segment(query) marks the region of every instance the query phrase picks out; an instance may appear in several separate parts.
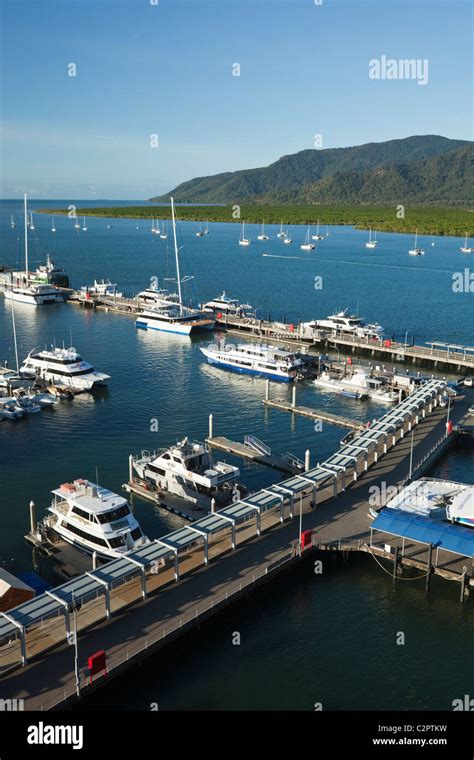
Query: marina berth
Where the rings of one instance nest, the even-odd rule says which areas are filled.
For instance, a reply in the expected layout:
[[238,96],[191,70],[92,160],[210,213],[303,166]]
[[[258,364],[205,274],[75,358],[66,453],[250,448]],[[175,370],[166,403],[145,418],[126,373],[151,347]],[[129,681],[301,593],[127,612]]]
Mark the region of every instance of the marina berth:
[[242,373],[256,375],[283,382],[292,382],[303,369],[303,362],[298,353],[289,351],[265,344],[242,344],[238,345],[228,344],[221,346],[214,344],[200,349],[209,363],[223,368]]
[[242,485],[238,485],[237,481],[240,476],[239,468],[223,462],[215,462],[207,445],[197,441],[191,441],[186,437],[175,445],[152,453],[144,451],[138,457],[132,457],[132,467],[140,479],[151,485],[159,491],[176,495],[209,512],[214,506],[222,507],[234,501],[238,501],[246,490]]
[[96,371],[92,365],[82,359],[82,358],[73,346],[68,348],[53,348],[36,353],[30,352],[24,362],[20,371],[23,376],[41,379],[61,387],[68,387],[90,392],[96,386],[106,385],[111,378],[107,374]]
[[65,483],[51,492],[54,497],[48,509],[51,514],[45,517],[43,525],[56,533],[63,539],[87,554],[96,553],[100,558],[109,559],[120,557],[149,543],[149,539],[143,534],[139,524],[131,512],[127,501],[122,497],[96,484],[84,479],[78,479],[70,483]]

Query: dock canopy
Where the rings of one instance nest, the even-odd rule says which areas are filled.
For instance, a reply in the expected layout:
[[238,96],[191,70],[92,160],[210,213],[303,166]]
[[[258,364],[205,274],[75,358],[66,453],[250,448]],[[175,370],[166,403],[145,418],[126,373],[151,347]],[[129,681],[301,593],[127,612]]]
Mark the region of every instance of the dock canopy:
[[470,558],[474,558],[474,533],[472,529],[439,522],[423,516],[417,515],[393,508],[387,508],[382,511],[372,524],[371,529],[424,544],[432,544],[434,548],[438,548],[443,550]]

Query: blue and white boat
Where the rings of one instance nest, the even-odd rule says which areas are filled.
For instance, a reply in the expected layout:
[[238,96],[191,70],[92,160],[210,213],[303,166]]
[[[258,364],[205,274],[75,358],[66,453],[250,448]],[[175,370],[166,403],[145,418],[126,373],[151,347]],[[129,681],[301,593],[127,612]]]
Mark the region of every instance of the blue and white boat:
[[246,374],[257,375],[281,382],[290,382],[294,380],[302,368],[303,363],[299,354],[266,344],[250,344],[230,345],[220,346],[213,344],[200,349],[209,363],[227,369]]

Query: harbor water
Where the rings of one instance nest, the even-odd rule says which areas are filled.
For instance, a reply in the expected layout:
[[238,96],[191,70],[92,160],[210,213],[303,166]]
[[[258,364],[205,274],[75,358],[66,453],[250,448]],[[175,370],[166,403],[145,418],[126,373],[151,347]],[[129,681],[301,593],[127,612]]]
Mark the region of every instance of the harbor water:
[[[307,562],[263,588],[111,686],[85,706],[147,709],[154,702],[162,709],[312,709],[317,702],[325,709],[451,709],[451,701],[471,692],[473,604],[459,605],[457,585],[433,579],[434,594],[425,595],[423,580],[400,582],[397,587],[372,558],[363,556],[342,567],[327,559],[322,577]],[[214,415],[214,434],[237,440],[252,432],[278,453],[289,451],[302,458],[309,447],[313,465],[336,450],[345,430],[264,407],[265,380],[237,375],[208,365],[199,348],[214,338],[177,336],[136,329],[132,316],[63,305],[38,308],[14,304],[20,361],[34,348],[72,343],[95,368],[113,376],[110,385],[94,394],[83,394],[21,421],[0,423],[0,563],[12,572],[25,572],[35,565],[53,581],[50,567],[33,555],[23,537],[29,527],[28,501],[34,500],[41,518],[49,502],[51,489],[68,480],[84,476],[118,492],[128,478],[128,454],[169,445],[187,435],[200,440],[206,438],[209,412]],[[195,304],[219,296],[222,290],[257,309],[257,316],[292,322],[326,316],[346,307],[383,326],[387,335],[409,343],[436,340],[473,346],[473,293],[453,292],[452,277],[470,264],[460,252],[461,238],[418,238],[427,255],[410,258],[411,236],[380,232],[377,250],[365,249],[366,231],[334,226],[313,252],[300,251],[307,228],[290,227],[292,246],[276,238],[278,227],[267,226],[268,241],[257,241],[257,226],[245,227],[251,246],[238,246],[239,226],[231,223],[211,224],[208,236],[196,237],[198,223],[181,223],[182,270],[194,276],[185,295]],[[50,216],[34,214],[35,230],[30,233],[30,270],[44,262],[47,253],[67,271],[74,287],[93,284],[94,279],[109,279],[130,296],[158,278],[160,286],[175,288],[171,227],[166,241],[150,233],[151,221],[87,218],[87,233],[74,228],[74,221],[57,214],[52,234]],[[297,385],[297,402],[365,421],[381,414],[387,407],[319,392],[307,382]],[[1,264],[24,266],[20,201],[0,203]],[[179,518],[135,498],[133,508],[145,533],[153,539],[181,524]],[[432,475],[474,483],[472,448],[460,446],[438,463]],[[281,473],[215,452],[217,458],[239,465],[243,482],[253,490],[284,478]],[[15,365],[11,305],[0,297],[0,360]],[[271,382],[270,394],[290,398],[291,389]],[[33,201],[31,208],[65,206],[70,201]],[[241,632],[241,646],[232,645],[232,633]],[[220,336],[222,342],[240,341],[237,336]],[[405,645],[396,645],[399,631],[405,634]],[[15,214],[17,228],[10,228],[10,214]],[[156,216],[169,216],[168,209],[159,209]]]

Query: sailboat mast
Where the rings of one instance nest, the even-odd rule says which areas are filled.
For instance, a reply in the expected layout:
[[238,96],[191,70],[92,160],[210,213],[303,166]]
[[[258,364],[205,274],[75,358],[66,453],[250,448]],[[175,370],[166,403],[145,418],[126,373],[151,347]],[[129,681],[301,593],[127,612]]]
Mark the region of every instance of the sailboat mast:
[[17,373],[19,373],[19,368],[18,349],[17,345],[16,326],[15,320],[14,303],[14,299],[12,296],[11,300],[12,322],[13,326],[14,346],[15,350],[16,368]]
[[25,239],[25,265],[26,283],[28,287],[28,281],[29,277],[28,272],[28,225],[27,202],[27,195],[25,192],[24,197],[24,217]]
[[173,230],[173,234],[175,251],[175,255],[177,276],[178,291],[179,301],[180,313],[182,313],[183,307],[182,303],[181,282],[180,272],[179,265],[179,256],[177,240],[176,229],[175,213],[174,208],[174,201],[172,196],[171,199],[172,220]]

